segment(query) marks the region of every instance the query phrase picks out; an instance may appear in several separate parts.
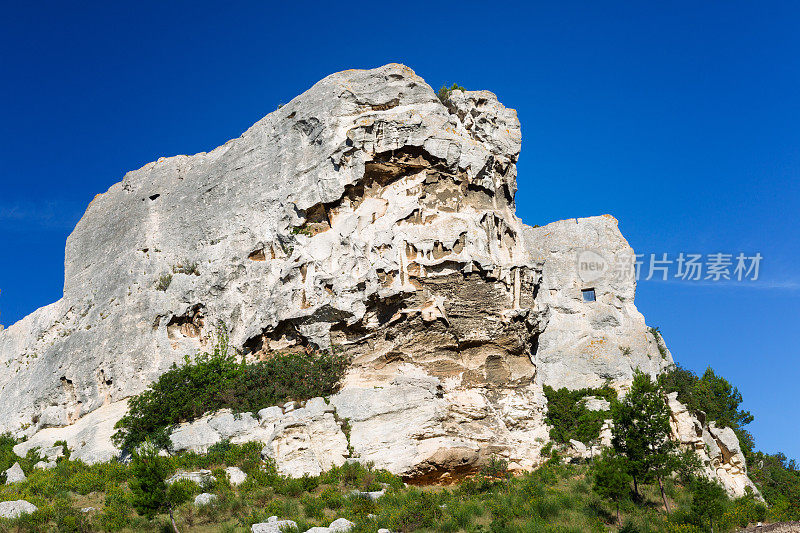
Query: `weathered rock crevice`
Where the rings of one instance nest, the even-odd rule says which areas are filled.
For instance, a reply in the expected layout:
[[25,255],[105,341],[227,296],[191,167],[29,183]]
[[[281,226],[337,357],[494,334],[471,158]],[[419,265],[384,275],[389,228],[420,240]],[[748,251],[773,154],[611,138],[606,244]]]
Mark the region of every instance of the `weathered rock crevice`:
[[174,315],[166,322],[167,337],[173,340],[185,338],[198,339],[198,341],[202,338],[205,325],[205,307],[201,304],[196,304],[190,308],[187,312],[181,315]]

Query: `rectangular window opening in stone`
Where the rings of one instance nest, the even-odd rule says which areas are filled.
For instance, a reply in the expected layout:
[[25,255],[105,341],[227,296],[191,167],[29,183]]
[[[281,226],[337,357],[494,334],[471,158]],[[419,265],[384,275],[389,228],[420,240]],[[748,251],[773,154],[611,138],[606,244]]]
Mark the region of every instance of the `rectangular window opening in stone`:
[[592,302],[596,301],[596,298],[595,291],[592,287],[587,289],[582,289],[582,295],[583,301],[588,302]]

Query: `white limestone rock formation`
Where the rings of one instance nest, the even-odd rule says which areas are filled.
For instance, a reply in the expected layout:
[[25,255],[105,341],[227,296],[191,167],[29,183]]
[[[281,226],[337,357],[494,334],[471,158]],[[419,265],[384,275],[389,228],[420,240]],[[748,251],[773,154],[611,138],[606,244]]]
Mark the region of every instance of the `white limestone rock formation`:
[[743,497],[749,488],[755,495],[760,493],[747,475],[745,458],[736,435],[731,428],[717,428],[713,421],[706,423],[702,412],[696,416],[689,411],[686,406],[677,400],[677,393],[670,393],[668,397],[668,404],[671,410],[671,425],[673,434],[684,449],[694,450],[701,460],[705,476],[719,480],[731,497]]
[[63,427],[46,427],[34,434],[27,440],[19,444],[13,448],[14,453],[23,458],[31,449],[38,448],[40,453],[46,460],[41,468],[50,468],[55,466],[56,460],[63,455],[63,446],[55,446],[56,441],[65,441],[71,452],[71,459],[80,460],[90,464],[110,460],[119,454],[119,450],[112,444],[111,437],[115,431],[114,426],[127,410],[127,399],[122,401],[106,404],[76,420],[70,425]]
[[529,228],[515,215],[516,165],[522,139],[517,115],[488,91],[454,91],[445,103],[408,67],[392,64],[375,69],[335,73],[255,124],[241,136],[208,153],[162,158],[133,172],[94,199],[66,243],[64,297],[0,332],[0,362],[8,368],[0,377],[0,430],[33,436],[20,450],[52,445],[62,433],[79,458],[94,462],[117,452],[108,440],[128,398],[140,392],[183,356],[211,347],[218,323],[228,325],[231,344],[251,358],[268,358],[272,352],[336,346],[352,359],[340,392],[325,403],[321,398],[292,414],[288,406],[269,408],[256,416],[216,413],[177,428],[171,438],[178,449],[204,449],[222,439],[260,441],[283,473],[314,472],[356,457],[422,482],[474,471],[491,455],[505,456],[513,469],[533,469],[548,438],[542,385],[577,388],[610,382],[624,392],[638,367],[654,376],[673,362],[661,339],[653,336],[634,304],[635,282],[629,268],[611,270],[614,265],[632,266],[633,252],[610,215],[569,220]]

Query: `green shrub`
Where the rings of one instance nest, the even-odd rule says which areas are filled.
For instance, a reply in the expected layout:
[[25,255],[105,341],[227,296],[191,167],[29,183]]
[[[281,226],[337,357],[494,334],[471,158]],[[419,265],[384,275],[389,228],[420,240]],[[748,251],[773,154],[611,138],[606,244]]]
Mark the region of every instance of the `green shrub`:
[[767,507],[761,502],[755,499],[754,495],[750,494],[743,497],[731,501],[720,521],[728,529],[734,529],[743,528],[753,523],[764,522],[767,517]]
[[723,515],[728,498],[723,487],[716,482],[707,479],[703,477],[697,477],[692,483],[691,489],[692,495],[692,501],[690,509],[691,516],[699,526],[704,526],[707,521],[712,531],[714,530],[714,525],[719,519]]
[[172,270],[173,273],[178,274],[194,275],[199,276],[200,274],[199,267],[197,262],[191,262],[187,260],[177,264],[173,265]]
[[130,495],[120,485],[110,484],[106,488],[105,504],[97,520],[99,527],[104,531],[114,532],[122,530],[130,525],[133,512]]
[[390,507],[390,511],[386,526],[393,531],[408,532],[426,528],[433,528],[436,521],[442,517],[443,511],[435,494],[428,491],[420,491],[413,488],[404,493],[386,496]]
[[70,478],[70,486],[76,493],[84,495],[97,491],[103,490],[105,486],[105,481],[98,471],[87,469],[82,471],[74,473]]
[[800,520],[800,468],[795,460],[788,460],[784,453],[768,454],[760,451],[752,454],[748,461],[748,474],[760,490],[764,498],[769,505],[769,517],[771,521],[779,521]]
[[593,489],[599,496],[610,500],[614,503],[616,510],[617,523],[620,524],[620,503],[630,496],[630,484],[631,480],[624,457],[615,454],[606,449],[601,457],[594,461],[592,468],[592,472],[594,479]]
[[464,87],[459,86],[459,85],[455,83],[450,87],[445,86],[447,85],[441,87],[437,93],[437,96],[444,105],[448,99],[453,91],[456,90],[467,91]]
[[496,455],[492,455],[489,460],[481,469],[481,474],[489,478],[502,479],[507,479],[510,475],[508,468],[508,461]]
[[313,519],[321,520],[324,516],[325,501],[320,498],[314,497],[306,493],[301,499],[301,503],[306,517]]
[[345,505],[345,498],[339,491],[332,487],[326,487],[320,495],[320,499],[326,508],[333,510],[337,510],[341,508]]
[[668,359],[668,353],[660,331],[658,327],[649,327],[648,329],[653,336],[656,342],[660,355],[662,359]]
[[172,274],[164,274],[159,277],[156,283],[155,290],[165,292],[171,284],[173,278]]
[[56,530],[60,532],[77,533],[90,532],[92,530],[85,515],[73,506],[69,499],[58,499],[53,503],[52,514],[52,519],[56,526]]
[[20,466],[27,475],[33,470],[33,466],[42,459],[37,449],[30,450],[25,457],[18,457],[13,451],[13,447],[22,442],[9,433],[0,434],[0,484],[5,484],[5,471],[18,461]]
[[198,418],[207,412],[229,407],[236,412],[254,411],[290,400],[302,400],[334,393],[347,365],[346,358],[331,352],[280,354],[266,361],[247,363],[229,350],[227,335],[222,331],[212,352],[199,354],[193,361],[187,356],[181,366],[174,365],[143,393],[129,400],[129,411],[118,423],[114,441],[124,449],[131,450],[148,439],[161,448],[169,448],[168,432],[171,426]]
[[616,391],[607,385],[601,388],[587,388],[576,390],[571,390],[564,388],[556,390],[549,386],[545,385],[544,390],[548,403],[548,412],[545,420],[551,426],[550,437],[556,442],[565,443],[572,439],[588,443],[598,438],[604,420],[610,418],[610,411],[591,411],[586,408],[584,397],[589,396],[594,396],[602,398],[612,403],[616,400]]

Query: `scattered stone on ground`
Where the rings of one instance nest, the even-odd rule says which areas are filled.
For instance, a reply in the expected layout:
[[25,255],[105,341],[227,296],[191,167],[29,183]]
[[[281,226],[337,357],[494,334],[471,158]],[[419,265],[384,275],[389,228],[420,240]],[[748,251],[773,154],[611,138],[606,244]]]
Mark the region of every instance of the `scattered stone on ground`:
[[251,533],[281,533],[283,528],[296,528],[297,526],[296,522],[289,520],[278,520],[277,516],[270,516],[267,522],[254,524],[251,527]]
[[0,518],[8,518],[10,519],[17,518],[22,515],[32,513],[38,510],[36,506],[24,500],[16,500],[12,501],[8,501],[0,502]]
[[10,468],[5,471],[6,479],[6,485],[8,485],[24,481],[27,479],[23,471],[18,462],[15,462]]

